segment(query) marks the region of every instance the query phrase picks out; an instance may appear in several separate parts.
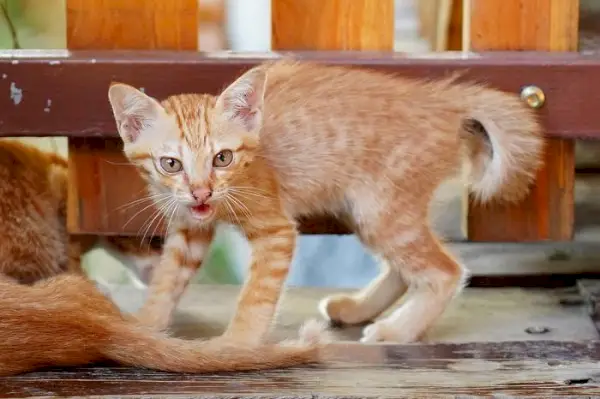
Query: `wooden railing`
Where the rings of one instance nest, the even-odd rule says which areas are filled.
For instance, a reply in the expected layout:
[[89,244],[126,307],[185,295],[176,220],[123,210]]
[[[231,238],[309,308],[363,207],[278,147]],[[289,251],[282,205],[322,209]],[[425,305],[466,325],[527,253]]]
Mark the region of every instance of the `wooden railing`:
[[[600,56],[563,53],[551,54],[546,51],[571,51],[577,48],[578,0],[467,0],[464,35],[470,36],[470,50],[479,53],[436,53],[426,57],[414,57],[393,53],[393,0],[272,0],[273,53],[261,55],[205,54],[197,52],[198,17],[196,0],[129,0],[67,0],[68,43],[69,53],[3,53],[0,59],[0,92],[19,91],[22,95],[20,102],[8,96],[0,96],[0,135],[68,135],[73,180],[69,210],[69,230],[75,234],[136,234],[140,226],[135,220],[124,228],[123,223],[138,210],[117,211],[118,207],[140,195],[144,185],[122,156],[106,97],[108,84],[115,79],[141,87],[151,95],[159,98],[179,92],[217,92],[241,72],[264,59],[281,56],[292,50],[314,50],[291,55],[322,62],[361,66],[389,71],[407,76],[434,77],[457,71],[465,72],[462,79],[486,82],[503,90],[519,94],[525,86],[537,86],[545,93],[545,103],[538,111],[545,125],[548,143],[545,168],[540,171],[533,193],[520,204],[479,206],[467,200],[465,228],[468,238],[475,241],[519,241],[570,240],[573,234],[574,138],[596,138],[600,133],[599,108]],[[309,233],[344,233],[345,229],[329,219],[304,221],[303,231]],[[511,52],[487,53],[492,50],[507,50]]]

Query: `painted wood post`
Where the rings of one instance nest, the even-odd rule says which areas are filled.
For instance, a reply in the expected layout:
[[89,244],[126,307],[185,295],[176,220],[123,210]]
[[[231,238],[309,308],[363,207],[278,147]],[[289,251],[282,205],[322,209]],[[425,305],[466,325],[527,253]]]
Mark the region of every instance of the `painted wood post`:
[[[573,234],[574,220],[574,140],[547,139],[547,151],[545,157],[545,167],[539,172],[535,187],[527,199],[516,205],[504,205],[496,204],[479,206],[469,201],[466,219],[466,228],[468,239],[475,241],[521,241],[570,240]],[[579,0],[470,0],[463,20],[469,19],[464,34],[469,35],[470,51],[508,50],[576,51],[578,43]],[[545,101],[553,101],[551,97]]]
[[[169,50],[198,50],[198,0],[67,0],[67,48],[72,49],[89,49],[100,50],[121,49],[142,50],[146,49]],[[132,168],[127,166],[120,152],[119,140],[69,139],[69,156],[71,179],[68,210],[68,228],[71,233],[95,231],[110,231],[109,227],[118,224],[120,228],[135,209],[119,214],[114,211],[120,204],[115,200],[123,201],[123,195],[140,195],[145,186]],[[144,220],[144,213],[137,220]],[[122,179],[113,179],[118,175]]]
[[371,50],[392,51],[394,46],[394,0],[272,0],[272,50]]

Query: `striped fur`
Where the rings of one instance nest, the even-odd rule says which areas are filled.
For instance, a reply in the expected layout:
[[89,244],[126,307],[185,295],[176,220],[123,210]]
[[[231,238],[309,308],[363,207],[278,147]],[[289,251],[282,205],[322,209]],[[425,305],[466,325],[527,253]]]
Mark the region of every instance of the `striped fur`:
[[[186,94],[170,97],[161,103],[122,83],[111,86],[109,96],[126,154],[147,180],[150,191],[166,201],[170,245],[151,284],[151,293],[140,317],[158,329],[165,328],[191,273],[201,265],[201,259],[190,255],[190,246],[205,249],[216,222],[223,221],[239,225],[252,244],[253,256],[249,275],[240,296],[237,310],[224,338],[253,345],[264,340],[275,313],[295,247],[297,217],[328,213],[349,219],[362,243],[382,258],[382,272],[369,286],[353,295],[337,295],[324,299],[320,307],[324,317],[350,325],[373,320],[403,296],[405,300],[392,314],[365,328],[362,341],[412,342],[423,335],[465,283],[466,272],[443,247],[428,226],[428,205],[438,185],[465,167],[470,189],[482,200],[518,201],[525,196],[541,163],[544,142],[535,116],[516,96],[481,86],[448,79],[428,82],[389,76],[371,71],[287,61],[263,64],[248,71],[218,96]],[[182,168],[170,174],[160,165],[162,156],[178,160]],[[213,191],[207,203],[196,201],[193,193],[198,189]],[[233,161],[223,168],[216,160],[227,159],[222,151],[232,150]],[[477,129],[477,120],[485,129]]]

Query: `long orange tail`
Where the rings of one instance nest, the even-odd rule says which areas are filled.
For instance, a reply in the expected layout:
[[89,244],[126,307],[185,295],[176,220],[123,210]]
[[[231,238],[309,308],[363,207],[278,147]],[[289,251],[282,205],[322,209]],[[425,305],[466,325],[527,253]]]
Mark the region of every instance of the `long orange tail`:
[[0,278],[0,375],[11,375],[30,371],[47,366],[77,366],[105,360],[111,360],[123,365],[136,366],[167,371],[200,373],[207,372],[253,370],[286,367],[319,361],[320,339],[324,336],[318,324],[307,325],[302,334],[305,339],[251,348],[228,346],[216,340],[198,341],[173,338],[148,330],[122,315],[117,307],[84,277],[72,275],[58,277],[30,286],[23,286]]

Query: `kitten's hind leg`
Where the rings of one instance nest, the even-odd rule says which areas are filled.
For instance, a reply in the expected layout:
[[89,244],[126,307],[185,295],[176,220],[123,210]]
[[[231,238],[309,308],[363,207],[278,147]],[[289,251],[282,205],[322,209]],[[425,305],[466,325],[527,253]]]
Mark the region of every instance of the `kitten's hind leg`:
[[337,294],[324,298],[319,305],[319,310],[322,315],[333,323],[346,325],[359,324],[369,321],[371,321],[387,309],[399,298],[405,293],[407,286],[402,279],[402,277],[397,268],[390,267],[390,264],[383,259],[380,263],[381,271],[377,277],[371,281],[369,285],[355,294]]
[[420,339],[428,329],[441,315],[457,292],[461,289],[465,278],[465,271],[442,247],[427,226],[423,226],[413,240],[395,248],[389,247],[386,256],[390,261],[391,266],[397,269],[409,286],[409,291],[400,307],[390,315],[366,327],[363,332],[362,342],[385,342],[408,343]]

